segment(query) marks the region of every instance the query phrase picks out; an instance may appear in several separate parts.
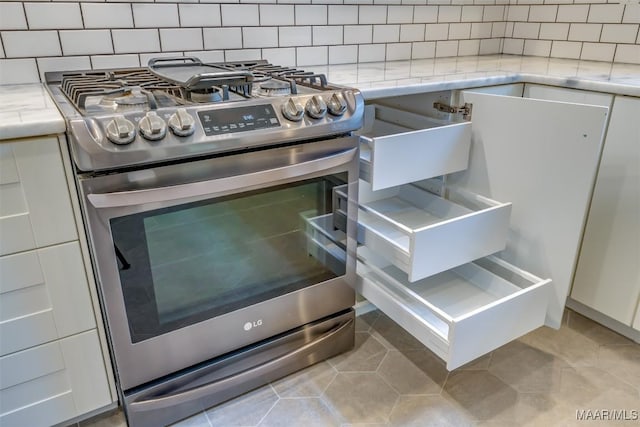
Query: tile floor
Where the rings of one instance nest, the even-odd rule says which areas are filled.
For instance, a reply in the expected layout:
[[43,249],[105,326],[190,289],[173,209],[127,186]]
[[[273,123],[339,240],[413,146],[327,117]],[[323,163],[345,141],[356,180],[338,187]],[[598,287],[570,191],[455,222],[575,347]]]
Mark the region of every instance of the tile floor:
[[[640,408],[640,346],[576,313],[567,311],[561,330],[541,328],[449,374],[442,362],[387,317],[376,311],[357,318],[355,349],[246,394],[174,425],[179,427],[286,426],[322,427],[329,426],[488,426],[503,427],[520,426],[639,425],[640,421],[578,421],[576,410],[626,410],[628,419]],[[80,427],[122,427],[126,425],[121,411],[110,415],[80,423]]]

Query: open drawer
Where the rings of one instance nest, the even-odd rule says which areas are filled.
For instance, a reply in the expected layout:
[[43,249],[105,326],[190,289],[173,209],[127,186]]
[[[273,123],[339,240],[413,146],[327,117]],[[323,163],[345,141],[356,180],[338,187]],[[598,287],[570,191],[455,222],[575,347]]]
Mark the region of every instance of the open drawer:
[[454,123],[378,105],[368,105],[365,110],[365,122],[361,132],[360,157],[360,177],[371,184],[373,189],[376,190],[413,182],[466,169],[468,164],[471,138],[471,122]]
[[371,192],[371,186],[361,180],[359,188],[358,241],[385,258],[406,273],[410,282],[415,281],[499,251],[505,247],[511,209],[511,203],[502,203],[462,190],[448,189],[446,199],[412,184]]
[[551,283],[549,279],[544,280],[517,268],[493,256],[483,258],[413,283],[407,282],[403,272],[365,247],[359,247],[358,252],[357,279],[356,290],[445,361],[449,371],[459,367],[515,339],[544,324],[546,314]]

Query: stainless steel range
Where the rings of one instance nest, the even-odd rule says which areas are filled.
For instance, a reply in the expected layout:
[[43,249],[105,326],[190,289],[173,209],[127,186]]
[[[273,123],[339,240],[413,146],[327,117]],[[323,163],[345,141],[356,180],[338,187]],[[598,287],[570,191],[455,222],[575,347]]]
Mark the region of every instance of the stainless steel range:
[[[351,133],[362,125],[363,99],[357,90],[329,85],[324,76],[269,64],[265,61],[204,64],[193,57],[150,60],[148,68],[56,73],[46,74],[48,88],[67,120],[67,136],[77,178],[121,398],[130,426],[166,425],[352,347],[354,293],[349,285],[355,278],[356,199],[358,172],[358,138]],[[348,192],[348,200],[336,195]]]

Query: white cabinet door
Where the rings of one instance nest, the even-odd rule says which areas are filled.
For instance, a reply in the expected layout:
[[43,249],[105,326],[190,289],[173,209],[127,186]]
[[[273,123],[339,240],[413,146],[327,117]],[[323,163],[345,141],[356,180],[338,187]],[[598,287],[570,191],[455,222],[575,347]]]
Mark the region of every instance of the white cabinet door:
[[8,355],[0,358],[0,425],[9,427],[16,426],[44,427],[60,423],[112,403],[98,337],[94,329],[80,334]]
[[57,139],[51,136],[0,143],[0,219],[0,255],[8,254],[78,239],[76,229]]
[[84,268],[78,242],[72,242],[32,251],[24,252],[0,257],[0,356],[84,331],[95,328],[95,322]]
[[512,202],[511,225],[506,249],[499,254],[505,260],[540,277],[552,279],[554,291],[548,308],[546,325],[559,327],[574,268],[602,146],[602,140],[609,108],[504,96],[466,91],[461,94],[462,102],[473,103],[472,124],[472,143],[469,169],[450,175],[448,182],[497,200]]
[[635,318],[635,328],[640,330],[640,317],[636,313],[640,296],[640,115],[640,98],[617,96],[615,99],[585,232],[571,295],[573,299],[631,327]]

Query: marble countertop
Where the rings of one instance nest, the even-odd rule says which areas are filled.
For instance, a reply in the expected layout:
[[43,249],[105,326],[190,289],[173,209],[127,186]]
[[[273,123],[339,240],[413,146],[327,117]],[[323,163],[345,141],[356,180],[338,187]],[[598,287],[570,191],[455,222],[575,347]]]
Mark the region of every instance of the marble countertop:
[[[420,60],[323,66],[303,68],[326,74],[328,79],[332,83],[359,88],[367,99],[444,90],[521,82],[537,83],[640,97],[640,65],[505,55],[444,58]],[[65,132],[65,122],[44,87],[39,84],[22,85],[0,85],[0,140]]]
[[507,55],[490,55],[485,56],[444,58],[421,60],[324,66],[320,67],[311,67],[314,71],[327,74],[328,82],[359,88],[366,99],[436,91],[521,82],[535,83],[640,97],[640,65],[625,64]]
[[0,140],[28,137],[61,133],[65,131],[65,121],[42,84],[26,84],[24,85],[0,85]]

